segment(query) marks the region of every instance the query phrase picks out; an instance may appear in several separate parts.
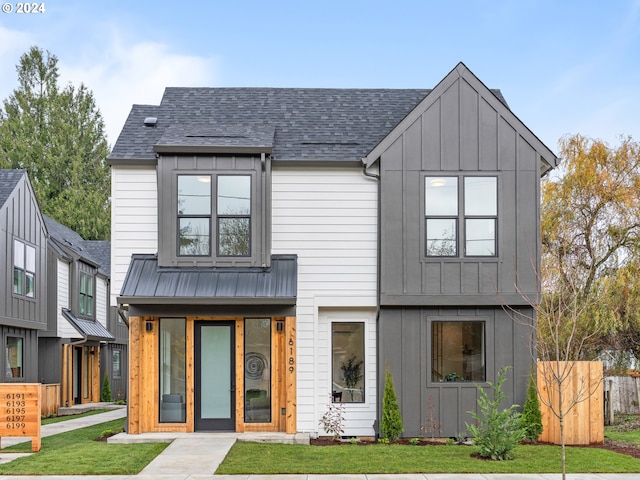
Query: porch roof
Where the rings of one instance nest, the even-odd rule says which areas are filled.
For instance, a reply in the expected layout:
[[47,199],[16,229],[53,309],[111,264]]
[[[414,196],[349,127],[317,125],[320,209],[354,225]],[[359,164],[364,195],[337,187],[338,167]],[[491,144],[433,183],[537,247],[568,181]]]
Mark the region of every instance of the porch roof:
[[121,294],[118,298],[118,304],[139,305],[177,304],[184,305],[232,305],[236,304],[255,305],[265,304],[274,305],[295,305],[297,293],[297,255],[272,255],[271,267],[159,267],[157,255],[141,254],[134,254],[122,287]]
[[63,308],[62,311],[63,315],[78,332],[81,336],[83,338],[90,341],[114,341],[115,337],[101,324],[94,320],[89,320],[76,317],[70,310]]

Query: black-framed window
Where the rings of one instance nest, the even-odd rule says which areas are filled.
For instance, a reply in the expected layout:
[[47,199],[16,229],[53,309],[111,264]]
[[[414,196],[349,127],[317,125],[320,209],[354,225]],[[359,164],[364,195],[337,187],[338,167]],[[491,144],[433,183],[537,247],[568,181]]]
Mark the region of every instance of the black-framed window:
[[458,257],[461,251],[464,256],[497,256],[497,207],[498,199],[497,176],[466,176],[461,178],[454,176],[426,176],[425,181],[425,256],[430,257]]
[[431,382],[481,382],[486,380],[485,357],[485,321],[432,321],[431,326]]
[[331,327],[332,369],[332,394],[334,402],[351,403],[363,403],[365,399],[365,346],[364,342],[365,334],[364,322],[332,322]]
[[249,256],[251,252],[250,238],[251,212],[251,177],[247,175],[217,175],[217,256]]
[[13,261],[13,293],[17,295],[33,298],[35,297],[36,261],[36,248],[19,240],[14,240]]
[[211,249],[210,235],[211,223],[211,175],[178,175],[177,179],[178,189],[177,203],[178,221],[178,256],[209,256]]
[[94,306],[94,276],[81,272],[80,277],[79,304],[79,311],[81,315],[92,316],[94,311],[93,304]]
[[7,335],[5,342],[5,356],[7,364],[6,368],[5,377],[8,379],[20,379],[24,378],[24,338],[16,336],[11,336]]
[[497,177],[474,176],[464,178],[464,204],[465,226],[465,256],[495,256],[497,251],[496,240],[497,214]]
[[112,375],[114,379],[118,379],[122,377],[121,351],[115,348],[112,352]]

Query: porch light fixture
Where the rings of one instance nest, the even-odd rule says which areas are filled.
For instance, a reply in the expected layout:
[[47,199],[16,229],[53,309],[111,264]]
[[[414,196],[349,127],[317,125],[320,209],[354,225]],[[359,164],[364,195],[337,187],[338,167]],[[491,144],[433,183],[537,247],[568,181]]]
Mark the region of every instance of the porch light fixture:
[[430,186],[435,187],[441,187],[446,185],[446,180],[443,178],[437,177],[429,180],[429,182]]
[[146,331],[152,331],[153,329],[153,322],[151,321],[147,321],[146,324],[146,328],[145,326]]
[[282,332],[284,327],[283,322],[279,321],[277,322],[276,323],[276,331],[278,332]]

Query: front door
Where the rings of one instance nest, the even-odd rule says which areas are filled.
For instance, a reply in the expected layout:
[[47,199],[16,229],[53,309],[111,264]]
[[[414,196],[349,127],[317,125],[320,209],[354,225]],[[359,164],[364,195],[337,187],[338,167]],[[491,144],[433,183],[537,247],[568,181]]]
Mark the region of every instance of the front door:
[[224,430],[235,431],[235,324],[231,322],[195,322],[195,429],[199,431]]

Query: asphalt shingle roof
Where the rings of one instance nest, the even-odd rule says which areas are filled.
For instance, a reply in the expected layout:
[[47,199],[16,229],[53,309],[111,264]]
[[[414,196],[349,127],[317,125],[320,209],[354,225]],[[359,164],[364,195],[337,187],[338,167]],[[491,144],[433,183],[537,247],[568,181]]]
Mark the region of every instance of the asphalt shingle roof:
[[[134,105],[111,154],[111,159],[155,159],[153,144],[185,141],[174,137],[176,125],[180,125],[181,133],[194,135],[209,128],[222,133],[248,128],[257,129],[271,127],[275,132],[272,155],[278,160],[360,160],[429,93],[429,89],[320,89],[286,88],[167,88],[159,106]],[[143,125],[146,117],[157,117],[157,124],[151,127]]]
[[60,244],[73,251],[78,256],[98,265],[100,272],[108,276],[110,275],[110,241],[94,241],[84,240],[78,233],[47,216],[43,215],[46,227],[50,236]]
[[4,205],[22,177],[26,174],[26,170],[14,169],[0,169],[0,207],[4,206]]

